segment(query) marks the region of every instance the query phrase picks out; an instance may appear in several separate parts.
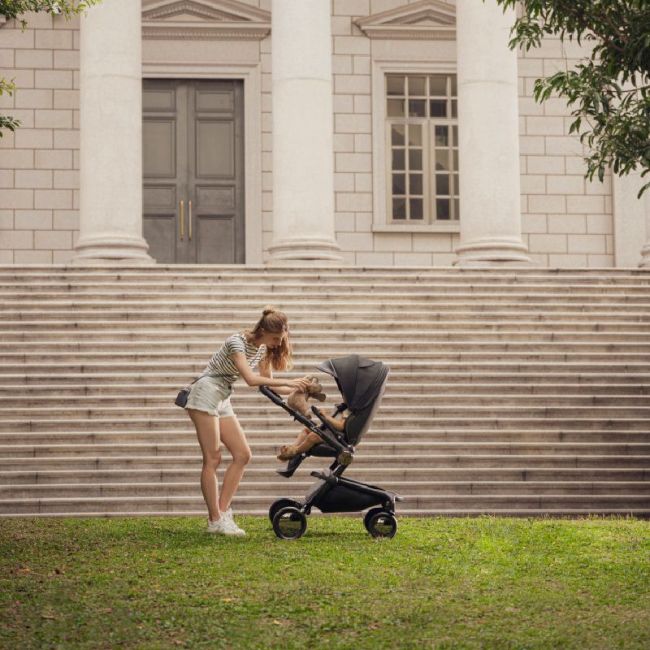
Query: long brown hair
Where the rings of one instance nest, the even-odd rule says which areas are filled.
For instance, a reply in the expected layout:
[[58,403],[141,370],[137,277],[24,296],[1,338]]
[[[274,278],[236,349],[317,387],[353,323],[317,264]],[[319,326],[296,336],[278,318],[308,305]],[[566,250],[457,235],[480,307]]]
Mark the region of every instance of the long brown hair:
[[245,330],[245,334],[248,340],[252,341],[262,335],[263,331],[274,334],[283,334],[281,344],[277,348],[271,349],[267,349],[266,356],[274,370],[286,370],[292,368],[292,347],[289,338],[288,320],[286,314],[269,306],[264,309],[261,317],[252,329]]

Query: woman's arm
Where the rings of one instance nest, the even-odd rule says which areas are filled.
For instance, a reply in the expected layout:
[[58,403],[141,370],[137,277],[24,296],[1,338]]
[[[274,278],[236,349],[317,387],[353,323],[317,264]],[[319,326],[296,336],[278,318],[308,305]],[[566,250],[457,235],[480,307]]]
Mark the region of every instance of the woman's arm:
[[241,376],[249,386],[268,386],[272,388],[277,388],[286,387],[292,390],[299,388],[305,388],[309,383],[309,379],[305,377],[297,379],[277,379],[272,377],[272,372],[269,362],[264,365],[260,364],[260,373],[258,374],[253,371],[248,364],[245,356],[242,352],[232,353],[231,357]]

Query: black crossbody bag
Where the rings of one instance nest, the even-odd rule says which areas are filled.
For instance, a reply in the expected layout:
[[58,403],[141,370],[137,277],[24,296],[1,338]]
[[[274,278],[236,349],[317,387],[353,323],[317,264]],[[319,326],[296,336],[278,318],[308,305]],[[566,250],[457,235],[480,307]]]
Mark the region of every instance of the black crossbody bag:
[[183,408],[186,406],[191,387],[195,383],[201,378],[207,376],[211,376],[207,373],[202,375],[201,375],[192,381],[190,384],[179,391],[176,398],[174,403],[178,406]]

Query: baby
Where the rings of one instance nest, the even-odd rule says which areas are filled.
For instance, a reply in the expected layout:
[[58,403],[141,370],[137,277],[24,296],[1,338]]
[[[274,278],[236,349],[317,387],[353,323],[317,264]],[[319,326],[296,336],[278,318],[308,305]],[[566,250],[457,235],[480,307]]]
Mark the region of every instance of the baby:
[[[287,397],[287,403],[291,408],[300,413],[305,417],[311,419],[311,411],[308,404],[308,399],[313,398],[323,402],[327,397],[322,391],[322,387],[316,377],[310,377],[311,382],[304,391],[295,390]],[[277,457],[280,460],[285,461],[307,451],[322,441],[321,437],[311,431],[305,427],[300,433],[294,443],[290,445],[285,445],[280,448],[280,452]],[[336,430],[343,431],[345,423],[346,417],[341,415],[336,418],[323,414],[324,419]]]

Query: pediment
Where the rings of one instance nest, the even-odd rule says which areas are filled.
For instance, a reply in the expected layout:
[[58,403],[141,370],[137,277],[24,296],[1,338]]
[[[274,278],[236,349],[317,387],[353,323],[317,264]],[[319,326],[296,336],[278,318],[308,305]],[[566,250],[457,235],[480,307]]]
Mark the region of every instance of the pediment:
[[455,36],[455,6],[443,0],[420,0],[420,1],[390,10],[365,17],[354,21],[361,31],[370,38],[383,39],[420,39],[453,40]]
[[201,39],[259,40],[269,35],[271,28],[271,13],[234,0],[143,0],[142,20],[143,38],[148,39],[194,40]]

